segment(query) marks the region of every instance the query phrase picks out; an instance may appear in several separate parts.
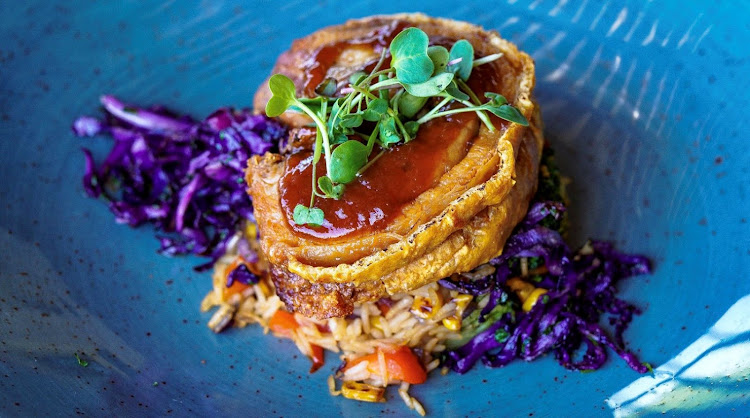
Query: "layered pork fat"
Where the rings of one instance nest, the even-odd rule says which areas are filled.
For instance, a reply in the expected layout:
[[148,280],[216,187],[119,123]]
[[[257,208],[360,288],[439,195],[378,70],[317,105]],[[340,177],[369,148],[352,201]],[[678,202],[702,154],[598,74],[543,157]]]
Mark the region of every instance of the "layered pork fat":
[[[294,81],[300,95],[312,95],[310,83],[319,83],[320,78],[335,77],[343,85],[349,74],[359,70],[378,57],[379,52],[402,27],[417,26],[435,40],[469,39],[479,56],[502,52],[504,57],[492,64],[476,68],[470,82],[474,89],[500,92],[532,122],[529,128],[492,119],[498,130],[491,132],[472,115],[423,125],[417,138],[402,149],[385,153],[382,173],[388,172],[388,161],[399,161],[399,153],[418,152],[418,146],[449,132],[449,138],[439,138],[441,146],[430,159],[432,165],[421,171],[423,178],[409,180],[406,167],[403,187],[408,188],[410,181],[421,181],[413,199],[391,208],[393,213],[354,231],[329,228],[326,233],[294,225],[289,217],[289,184],[295,184],[289,173],[302,161],[306,151],[287,155],[269,154],[251,159],[248,164],[247,179],[253,200],[264,253],[271,265],[277,292],[289,308],[311,317],[323,318],[350,314],[355,303],[413,289],[456,273],[468,271],[498,255],[512,229],[524,216],[535,187],[542,140],[538,112],[530,97],[534,81],[532,60],[496,34],[468,24],[418,15],[399,15],[364,19],[321,30],[294,43],[291,49],[280,57],[273,72],[287,75]],[[256,93],[255,109],[263,109],[269,97],[266,84]],[[288,111],[283,117],[291,126],[301,126],[310,122]],[[351,199],[365,186],[349,185],[343,197]],[[373,165],[363,177],[380,171]],[[339,204],[318,199],[316,205]],[[324,60],[319,56],[324,49],[329,56]],[[309,197],[309,182],[305,180],[306,192]]]

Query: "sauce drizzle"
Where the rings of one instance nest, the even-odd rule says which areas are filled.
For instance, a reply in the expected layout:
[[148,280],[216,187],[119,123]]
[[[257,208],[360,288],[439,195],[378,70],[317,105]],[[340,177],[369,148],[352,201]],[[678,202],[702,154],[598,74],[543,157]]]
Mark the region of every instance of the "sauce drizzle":
[[[299,204],[307,207],[310,202],[310,188],[312,184],[312,152],[308,150],[297,150],[286,158],[284,173],[279,183],[280,202],[288,222],[295,234],[325,241],[343,237],[353,237],[384,230],[406,205],[412,202],[421,194],[438,183],[442,175],[448,171],[466,155],[477,132],[461,134],[466,125],[478,117],[472,111],[431,120],[420,127],[416,137],[409,143],[389,149],[361,175],[348,185],[341,199],[336,200],[317,197],[314,206],[324,210],[325,220],[323,226],[297,225],[293,220],[293,210]],[[305,78],[301,93],[308,97],[314,97],[316,87],[325,80],[330,68],[335,65],[343,51],[353,47],[370,48],[379,56],[395,36],[408,26],[404,21],[394,21],[361,38],[324,45],[313,53],[304,64]],[[503,94],[512,101],[514,91],[504,91],[514,84],[505,78],[512,77],[513,70],[497,61],[474,68],[468,84],[480,99],[484,99],[484,92],[491,91]],[[456,41],[441,36],[431,37],[431,43],[449,47]],[[509,123],[488,113],[496,129],[505,130]],[[316,169],[319,176],[326,172],[325,159],[321,158]],[[366,62],[361,66],[366,70],[371,69],[376,62]],[[375,148],[370,158],[374,158],[380,150]]]
[[[346,236],[356,236],[385,229],[391,219],[401,213],[401,209],[422,193],[435,185],[443,174],[464,157],[476,132],[461,133],[468,123],[477,116],[473,113],[461,113],[431,121],[421,126],[416,138],[411,142],[388,150],[361,175],[348,185],[340,200],[316,198],[314,205],[324,211],[326,219],[322,227],[312,227],[308,225],[298,225],[293,222],[293,211],[296,204],[309,205],[312,176],[312,153],[308,151],[298,152],[287,157],[285,172],[280,182],[281,205],[292,228],[296,233],[320,239],[331,239]],[[317,173],[325,173],[325,159],[321,157],[317,167]],[[378,153],[375,149],[371,158]]]

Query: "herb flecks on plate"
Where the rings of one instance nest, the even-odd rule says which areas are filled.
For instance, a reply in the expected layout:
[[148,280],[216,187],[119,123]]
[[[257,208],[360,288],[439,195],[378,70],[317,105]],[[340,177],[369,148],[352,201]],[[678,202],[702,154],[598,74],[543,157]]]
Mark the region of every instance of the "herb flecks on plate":
[[[429,46],[428,34],[417,28],[412,27],[404,30],[393,39],[388,50],[384,49],[378,62],[369,73],[359,72],[352,75],[342,97],[330,97],[336,93],[336,80],[326,79],[315,90],[318,95],[313,98],[297,98],[295,84],[285,75],[275,74],[270,78],[269,85],[272,95],[265,109],[268,116],[275,117],[289,110],[302,112],[311,118],[317,129],[312,165],[312,180],[309,206],[298,204],[293,211],[293,221],[299,225],[321,226],[325,220],[324,212],[315,206],[315,197],[338,199],[345,193],[345,186],[368,168],[380,154],[372,156],[375,145],[384,150],[398,144],[405,144],[414,139],[421,125],[433,119],[461,112],[475,112],[490,131],[496,130],[486,112],[508,121],[528,127],[528,120],[500,94],[487,92],[483,103],[467,84],[473,68],[500,58],[502,53],[475,59],[473,46],[466,40],[458,40],[449,50],[442,46]],[[326,173],[318,178],[315,168],[321,157],[325,158]],[[429,98],[441,99],[432,109],[424,110]],[[391,67],[382,69],[389,49],[391,57]]]
[[89,366],[89,362],[80,357],[78,353],[74,353],[74,355],[76,359],[79,366],[83,367],[87,367]]

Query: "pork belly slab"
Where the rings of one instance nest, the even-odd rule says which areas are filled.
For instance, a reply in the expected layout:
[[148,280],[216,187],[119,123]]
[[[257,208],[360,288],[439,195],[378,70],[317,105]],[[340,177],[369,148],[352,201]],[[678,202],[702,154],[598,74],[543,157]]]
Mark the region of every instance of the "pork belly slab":
[[[418,13],[366,18],[323,29],[294,42],[291,49],[280,56],[272,72],[284,74],[294,81],[298,96],[313,97],[315,87],[326,78],[333,78],[343,87],[351,74],[372,64],[394,36],[405,27],[416,26],[428,34],[432,43],[446,45],[463,38],[472,43],[478,57],[503,52],[500,59],[474,68],[468,83],[480,98],[486,90],[502,94],[531,122],[528,127],[491,117],[496,129],[492,132],[470,112],[435,119],[421,126],[415,140],[388,150],[347,188],[341,199],[317,199],[315,204],[326,212],[326,223],[320,227],[295,225],[290,214],[295,205],[309,198],[311,179],[311,141],[299,140],[299,146],[285,147],[283,154],[267,154],[249,159],[246,177],[261,238],[261,248],[269,264],[277,292],[289,309],[317,319],[349,315],[356,303],[411,290],[451,275],[468,271],[499,255],[508,236],[526,212],[535,190],[543,140],[538,107],[532,98],[534,67],[532,59],[496,33],[467,23],[428,17]],[[280,117],[298,134],[308,129],[309,120],[297,113],[287,112]],[[271,95],[265,82],[255,95],[255,109],[264,109]]]

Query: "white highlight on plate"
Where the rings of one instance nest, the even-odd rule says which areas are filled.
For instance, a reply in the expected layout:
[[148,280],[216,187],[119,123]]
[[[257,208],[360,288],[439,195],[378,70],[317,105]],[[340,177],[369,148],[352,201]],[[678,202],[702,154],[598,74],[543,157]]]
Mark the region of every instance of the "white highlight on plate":
[[573,61],[578,55],[586,43],[587,42],[586,38],[583,38],[573,47],[568,55],[564,61],[553,71],[545,77],[545,81],[550,82],[556,82],[560,80],[569,70]]
[[595,29],[599,22],[602,17],[606,11],[609,4],[609,2],[603,4],[602,7],[597,15],[592,22],[589,27],[589,30],[592,31]]
[[507,18],[505,22],[501,25],[499,26],[498,30],[502,30],[519,22],[520,18],[517,16],[512,16],[508,18]]
[[550,52],[555,50],[557,46],[566,36],[566,32],[561,31],[556,34],[553,39],[546,43],[536,51],[532,55],[532,59],[537,60],[545,54],[549,54]]
[[554,7],[554,8],[549,11],[548,16],[553,17],[558,15],[561,10],[568,2],[568,0],[560,0]]
[[633,24],[623,39],[623,41],[628,42],[630,42],[631,39],[636,30],[639,26],[644,16],[644,12],[638,12],[637,16],[634,23]]
[[673,30],[670,30],[662,41],[661,43],[661,47],[666,47],[670,40],[670,38],[673,32]]
[[610,115],[612,116],[616,115],[621,106],[622,106],[627,102],[629,87],[634,71],[637,65],[637,59],[633,59],[630,66],[627,71],[622,87],[617,95],[617,99],[615,103],[610,111]]
[[713,25],[709,25],[704,31],[698,38],[695,43],[692,50],[690,51],[694,53],[698,47],[698,46],[710,31],[712,29]]
[[534,34],[541,28],[541,24],[537,23],[533,23],[528,26],[527,30],[522,33],[515,42],[518,44],[523,44],[528,38]]
[[652,42],[655,39],[656,31],[659,21],[658,20],[654,21],[648,34],[641,44],[642,46],[646,46]]
[[610,37],[625,21],[627,17],[628,12],[627,8],[622,8],[618,14],[618,15],[606,34],[606,37]]
[[684,34],[678,42],[677,49],[681,48],[685,43],[689,40],[691,32],[697,22],[702,16],[704,14],[700,13],[697,18],[693,20],[693,21],[688,28]]
[[588,0],[583,0],[583,1],[581,5],[571,20],[572,23],[577,23],[582,15],[582,14],[586,7],[588,2]]
[[750,374],[750,295],[746,295],[734,304],[708,331],[671,360],[654,370],[653,375],[640,378],[611,396],[606,402],[613,411],[615,418],[641,414],[647,412],[684,412],[724,405],[728,402],[740,400],[748,390]]
[[618,53],[615,58],[609,73],[605,79],[600,85],[598,89],[592,104],[594,108],[599,108],[600,105],[605,95],[607,94],[609,85],[611,82],[614,76],[618,73],[622,60],[621,56]]

